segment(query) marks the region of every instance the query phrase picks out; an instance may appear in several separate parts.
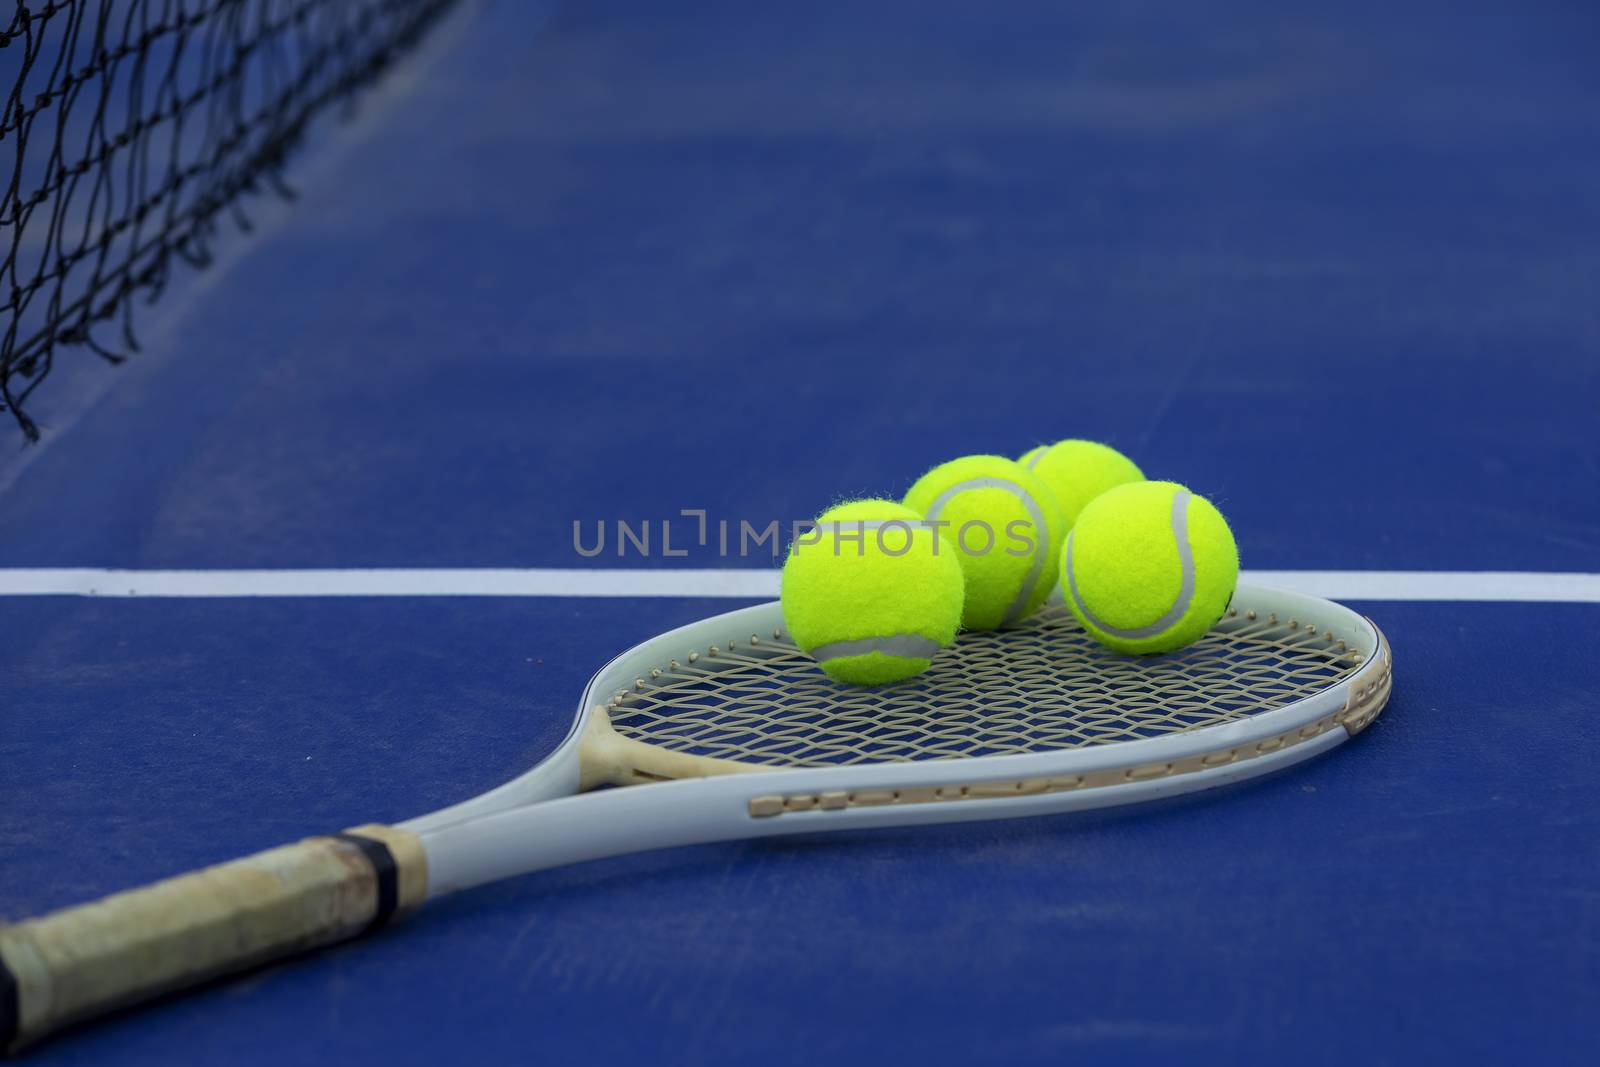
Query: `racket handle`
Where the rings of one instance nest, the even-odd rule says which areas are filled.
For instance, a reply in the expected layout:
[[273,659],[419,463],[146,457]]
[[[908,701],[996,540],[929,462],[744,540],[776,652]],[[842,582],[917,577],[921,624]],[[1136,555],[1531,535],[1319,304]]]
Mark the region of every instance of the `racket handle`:
[[66,1025],[208,980],[366,933],[420,905],[427,888],[427,861],[418,837],[409,831],[369,824],[340,834],[307,839],[0,929],[0,1050],[12,1052]]

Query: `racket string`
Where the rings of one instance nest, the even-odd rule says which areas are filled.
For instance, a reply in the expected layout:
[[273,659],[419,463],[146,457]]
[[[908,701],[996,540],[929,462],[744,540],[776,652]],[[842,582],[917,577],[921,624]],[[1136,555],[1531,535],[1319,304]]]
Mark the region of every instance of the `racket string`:
[[612,726],[625,736],[677,752],[764,765],[819,766],[1028,753],[1136,740],[1217,725],[1280,707],[1332,686],[1361,666],[1361,655],[1335,636],[1293,620],[1232,611],[1198,644],[1171,655],[1138,659],[1117,655],[1092,642],[1060,606],[1048,607],[1019,627],[997,632],[964,634],[921,677],[879,689],[836,685],[782,635],[726,643],[670,662],[615,696],[609,707]]

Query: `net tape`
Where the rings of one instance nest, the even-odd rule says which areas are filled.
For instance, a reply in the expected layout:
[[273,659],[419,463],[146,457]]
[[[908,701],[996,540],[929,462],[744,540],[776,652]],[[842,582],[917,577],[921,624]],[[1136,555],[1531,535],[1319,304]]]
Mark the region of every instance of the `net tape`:
[[613,696],[607,708],[612,726],[626,737],[689,754],[765,765],[820,766],[1016,754],[1092,746],[1192,730],[1259,714],[1325,690],[1359,670],[1363,656],[1335,634],[1275,617],[1230,611],[1201,641],[1177,653],[1144,659],[1116,655],[1093,642],[1061,605],[1051,605],[1019,626],[1000,632],[967,632],[923,674],[908,682],[874,689],[837,685],[783,635],[754,635],[665,664]]
[[[266,189],[291,198],[283,173],[286,159],[318,116],[375,79],[428,30],[456,0],[47,0],[20,4],[0,31],[0,225],[0,401],[32,441],[40,432],[23,407],[51,369],[61,346],[81,346],[114,363],[138,347],[131,318],[134,296],[159,297],[178,261],[198,268],[209,264],[220,218],[226,211],[243,231],[251,227],[240,198]],[[95,326],[118,319],[112,345],[94,337]]]

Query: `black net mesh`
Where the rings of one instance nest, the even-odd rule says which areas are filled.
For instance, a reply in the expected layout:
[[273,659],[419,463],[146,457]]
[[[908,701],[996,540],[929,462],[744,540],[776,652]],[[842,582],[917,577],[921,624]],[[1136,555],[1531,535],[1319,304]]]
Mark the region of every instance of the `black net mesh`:
[[316,117],[376,78],[450,7],[455,0],[51,0],[19,4],[0,31],[0,88],[6,91],[0,121],[0,328],[0,401],[33,440],[39,431],[24,407],[65,345],[114,361],[137,348],[132,326],[132,300],[159,296],[177,262],[204,267],[223,215],[248,230],[241,197],[267,189],[288,197],[284,161]]

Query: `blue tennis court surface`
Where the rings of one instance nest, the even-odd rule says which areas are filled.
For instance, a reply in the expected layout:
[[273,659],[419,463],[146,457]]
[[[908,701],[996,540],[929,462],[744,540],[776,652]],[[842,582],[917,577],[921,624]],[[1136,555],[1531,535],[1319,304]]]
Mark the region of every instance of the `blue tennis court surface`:
[[[1222,793],[1101,814],[667,850],[536,874],[445,899],[396,930],[65,1034],[33,1053],[44,1063],[639,1062],[1586,1062],[1600,1052],[1600,663],[1592,641],[1600,620],[1600,14],[1583,4],[648,4],[467,4],[343,126],[314,138],[289,172],[300,196],[137,316],[143,352],[120,369],[68,365],[30,401],[45,438],[0,458],[0,568],[442,573],[440,596],[78,596],[0,595],[0,918],[15,920],[318,832],[410,818],[477,793],[531,766],[563,738],[586,680],[614,654],[658,632],[752,601],[748,574],[719,587],[689,571],[774,569],[769,547],[740,558],[694,542],[695,519],[788,523],[851,495],[896,496],[937,461],[1073,436],[1101,439],[1219,502],[1250,570],[1400,573],[1381,599],[1345,599],[1384,629],[1395,651],[1395,695],[1375,727],[1320,760]],[[592,572],[561,595],[451,596],[479,568]],[[579,555],[572,529],[653,525],[651,553]],[[684,570],[686,581],[637,596],[607,570]],[[1449,572],[1460,600],[1412,598],[1414,572]],[[1510,572],[1511,600],[1483,601],[1477,571]],[[1558,573],[1568,603],[1514,595]]]

